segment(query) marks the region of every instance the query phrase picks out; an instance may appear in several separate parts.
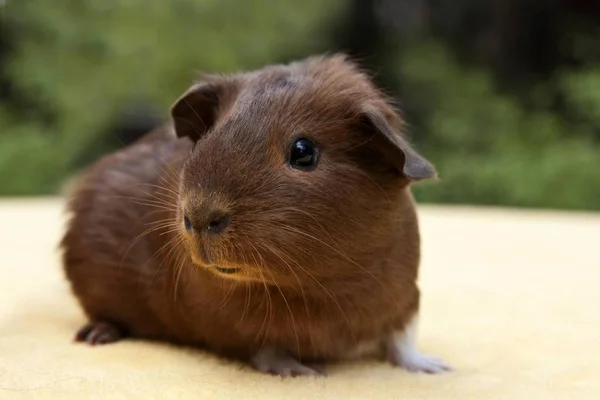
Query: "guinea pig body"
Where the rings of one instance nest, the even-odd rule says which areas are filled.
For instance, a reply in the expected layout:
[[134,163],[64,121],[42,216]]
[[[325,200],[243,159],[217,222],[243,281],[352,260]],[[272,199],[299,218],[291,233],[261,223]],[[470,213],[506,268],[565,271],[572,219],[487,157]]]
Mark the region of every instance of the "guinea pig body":
[[159,128],[136,143],[97,162],[80,181],[68,206],[73,215],[62,243],[66,275],[90,322],[77,333],[77,339],[93,344],[111,343],[126,335],[205,347],[219,354],[245,360],[261,371],[283,375],[320,374],[318,363],[375,352],[384,355],[391,363],[415,371],[438,372],[451,368],[441,360],[420,354],[414,346],[418,304],[419,230],[409,182],[435,177],[433,167],[412,149],[402,134],[402,122],[387,100],[356,67],[342,56],[313,57],[299,62],[231,76],[211,76],[193,86],[172,106],[173,123]]

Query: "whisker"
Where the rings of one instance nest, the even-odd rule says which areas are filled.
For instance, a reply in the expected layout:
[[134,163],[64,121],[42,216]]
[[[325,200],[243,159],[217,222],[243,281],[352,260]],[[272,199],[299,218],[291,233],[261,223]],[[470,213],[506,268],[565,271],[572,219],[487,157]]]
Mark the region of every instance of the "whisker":
[[[244,285],[245,291],[245,297],[244,306],[240,319],[236,324],[235,327],[237,328],[239,324],[243,321],[250,306],[251,294],[252,283],[248,283]],[[248,260],[247,262],[246,256],[244,252],[239,252],[239,254],[243,254],[243,260],[245,265],[248,265]],[[250,254],[254,260],[254,265],[255,265],[259,264],[252,252],[250,252]]]
[[[299,286],[304,304],[307,318],[311,320],[309,308],[304,288],[297,274],[289,263],[285,261],[281,255],[273,247],[269,246],[270,247],[262,247],[269,251],[280,259],[284,264],[288,268],[295,278]],[[312,333],[309,328],[309,338],[314,351],[314,345]],[[292,261],[301,268],[305,272],[309,273],[294,260],[290,260]]]
[[294,316],[292,310],[286,297],[280,286],[274,278],[271,272],[266,267],[266,271],[279,292],[288,310],[290,317],[295,337],[296,345],[297,349],[297,353],[300,353],[300,347],[298,334],[297,330]]
[[317,283],[317,284],[323,291],[334,303],[345,321],[348,328],[355,341],[357,341],[356,336],[354,332],[349,319],[340,304],[336,298],[313,274],[292,258],[288,256],[284,253],[287,258]]
[[366,269],[344,254],[337,249],[326,242],[316,237],[301,230],[292,227],[286,224],[282,224],[278,227],[290,232],[298,234],[304,236],[324,245],[335,252],[339,255],[358,268],[373,278],[377,283],[383,287],[385,287],[381,281],[371,272]]
[[167,196],[167,194],[174,196],[171,198],[176,199],[179,197],[179,193],[176,190],[166,187],[155,184],[149,183],[141,183],[138,185],[143,186],[147,186],[150,188],[159,190],[160,192],[164,192],[163,195]]
[[332,242],[335,242],[334,238],[329,233],[318,220],[318,219],[308,212],[295,207],[282,207],[281,210],[288,210],[294,212],[300,213],[307,216],[312,219],[315,223],[329,238]]
[[233,296],[233,294],[235,290],[235,284],[232,282],[226,281],[229,286],[229,290],[225,297],[225,299],[223,303],[220,307],[219,310],[223,310],[223,309],[228,303]]
[[164,259],[157,265],[151,278],[149,284],[152,285],[156,277],[160,271],[165,271],[164,266],[165,262],[170,262],[170,256],[174,250],[175,252],[178,245],[180,245],[182,241],[181,237],[174,236],[160,249],[152,256],[154,258],[163,251],[163,247],[164,248],[170,247],[170,249],[167,253]]
[[182,274],[184,269],[185,257],[183,254],[178,260],[175,268],[174,289],[174,293],[173,300],[175,304],[177,301],[177,297],[181,276]]
[[159,220],[156,227],[155,223],[150,223],[151,226],[147,229],[134,238],[128,247],[123,254],[121,260],[121,264],[122,264],[133,247],[142,239],[146,236],[153,232],[170,227],[167,225],[161,225],[162,223],[166,223],[167,219],[163,220]]
[[173,204],[165,201],[164,202],[152,199],[145,199],[127,196],[111,196],[111,198],[118,199],[128,200],[132,203],[143,206],[150,207],[158,208],[167,211],[175,211],[177,207]]
[[263,283],[265,294],[267,301],[267,307],[265,310],[265,316],[262,324],[260,329],[257,334],[256,338],[258,339],[262,333],[264,327],[266,323],[268,316],[269,322],[262,341],[260,347],[262,349],[266,342],[272,321],[272,299],[265,278],[263,270],[264,266],[264,260],[254,245],[250,242],[248,236],[244,235],[253,249],[261,260],[261,262],[257,264],[259,271],[261,275],[261,282]]

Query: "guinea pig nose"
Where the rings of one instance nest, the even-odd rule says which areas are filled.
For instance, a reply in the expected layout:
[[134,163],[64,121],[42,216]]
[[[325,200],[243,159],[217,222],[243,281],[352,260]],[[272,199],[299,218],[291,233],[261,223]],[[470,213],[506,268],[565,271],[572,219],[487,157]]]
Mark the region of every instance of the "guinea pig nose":
[[184,216],[184,226],[187,232],[191,232],[192,230],[192,224],[190,218],[186,216]]
[[209,233],[213,234],[217,234],[221,233],[226,229],[229,224],[229,216],[225,214],[219,214],[211,216],[206,228]]

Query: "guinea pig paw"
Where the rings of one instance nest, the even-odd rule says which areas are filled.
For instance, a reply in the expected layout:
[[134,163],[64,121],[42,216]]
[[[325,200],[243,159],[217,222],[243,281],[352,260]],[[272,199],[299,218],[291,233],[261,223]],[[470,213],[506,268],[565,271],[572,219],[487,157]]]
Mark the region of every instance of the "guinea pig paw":
[[390,358],[390,362],[395,366],[402,367],[411,372],[422,372],[432,374],[442,373],[448,371],[452,371],[454,368],[441,359],[433,356],[424,355],[418,352],[412,352],[408,354],[403,354]]
[[285,351],[272,347],[265,347],[256,354],[252,359],[252,364],[254,368],[261,372],[282,377],[311,376],[324,376],[325,374],[323,370],[317,366],[309,366],[301,363]]
[[416,328],[418,318],[415,316],[411,322],[401,331],[394,332],[387,338],[386,345],[388,359],[392,365],[402,367],[411,372],[423,372],[431,374],[435,374],[453,370],[454,368],[439,358],[422,354],[416,347]]
[[75,341],[80,342],[85,342],[91,345],[98,345],[107,344],[119,341],[123,336],[121,331],[114,325],[106,322],[102,322],[91,322],[79,329],[75,336]]

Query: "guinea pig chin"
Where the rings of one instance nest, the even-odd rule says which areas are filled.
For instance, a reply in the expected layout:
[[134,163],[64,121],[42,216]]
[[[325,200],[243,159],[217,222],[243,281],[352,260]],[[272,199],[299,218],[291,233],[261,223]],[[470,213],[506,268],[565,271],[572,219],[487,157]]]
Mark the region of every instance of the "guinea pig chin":
[[206,247],[200,246],[191,249],[191,257],[193,262],[197,265],[220,275],[226,275],[232,277],[239,278],[239,274],[241,271],[241,267],[235,266],[216,258],[213,251]]

